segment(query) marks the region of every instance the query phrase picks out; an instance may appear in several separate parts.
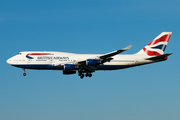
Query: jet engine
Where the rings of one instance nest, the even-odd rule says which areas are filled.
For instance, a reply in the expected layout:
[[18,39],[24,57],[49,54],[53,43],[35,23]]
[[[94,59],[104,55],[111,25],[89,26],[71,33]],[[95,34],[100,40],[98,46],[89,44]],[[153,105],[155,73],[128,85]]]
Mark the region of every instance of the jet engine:
[[87,59],[86,61],[86,65],[91,66],[92,65],[96,65],[100,64],[100,60],[96,59]]
[[78,69],[77,68],[77,66],[73,64],[64,64],[64,71],[70,71]]

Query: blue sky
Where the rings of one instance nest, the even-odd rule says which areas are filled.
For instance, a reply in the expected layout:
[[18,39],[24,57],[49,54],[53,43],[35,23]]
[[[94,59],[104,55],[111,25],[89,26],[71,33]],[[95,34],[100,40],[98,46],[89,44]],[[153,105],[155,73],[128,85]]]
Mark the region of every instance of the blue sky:
[[[149,1],[139,0],[135,1],[131,0],[75,0],[69,0],[63,1],[59,0],[32,0],[4,1],[0,0],[0,48],[1,52],[0,83],[0,120],[47,120],[51,119],[56,120],[120,120],[170,120],[180,120],[179,110],[180,106],[180,92],[179,69],[180,65],[179,61],[179,39],[180,17],[179,10],[180,1],[174,0],[169,1],[165,0],[147,0]],[[104,54],[124,47],[130,44],[134,45],[131,49],[123,53],[128,54],[132,54],[137,52],[163,31],[173,32],[168,45],[166,49],[166,53],[173,52],[167,61],[128,69],[113,71],[98,71],[94,73],[92,78],[86,78],[82,80],[76,75],[64,76],[61,71],[47,71],[27,70],[27,77],[22,76],[23,70],[7,65],[6,60],[21,51],[58,51],[87,54]]]

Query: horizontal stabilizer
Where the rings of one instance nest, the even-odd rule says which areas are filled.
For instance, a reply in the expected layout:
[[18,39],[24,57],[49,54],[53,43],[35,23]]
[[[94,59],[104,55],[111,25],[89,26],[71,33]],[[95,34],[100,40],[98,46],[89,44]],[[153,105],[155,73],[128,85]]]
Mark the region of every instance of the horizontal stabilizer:
[[148,60],[157,61],[162,60],[166,60],[168,56],[172,54],[173,53],[168,53],[166,54],[157,56],[145,59]]

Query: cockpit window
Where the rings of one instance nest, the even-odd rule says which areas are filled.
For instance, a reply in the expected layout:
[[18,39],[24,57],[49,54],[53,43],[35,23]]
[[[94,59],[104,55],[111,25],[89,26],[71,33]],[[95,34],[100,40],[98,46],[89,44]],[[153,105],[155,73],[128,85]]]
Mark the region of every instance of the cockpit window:
[[18,53],[18,55],[21,55],[23,53]]

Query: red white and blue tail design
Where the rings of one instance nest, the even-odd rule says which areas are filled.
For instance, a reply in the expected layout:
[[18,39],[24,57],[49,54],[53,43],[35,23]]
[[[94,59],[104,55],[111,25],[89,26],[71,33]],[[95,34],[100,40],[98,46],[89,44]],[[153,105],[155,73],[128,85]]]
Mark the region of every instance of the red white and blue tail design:
[[152,41],[141,50],[136,54],[145,54],[149,56],[156,56],[163,55],[163,54],[168,43],[171,35],[173,33],[171,32],[163,32]]

